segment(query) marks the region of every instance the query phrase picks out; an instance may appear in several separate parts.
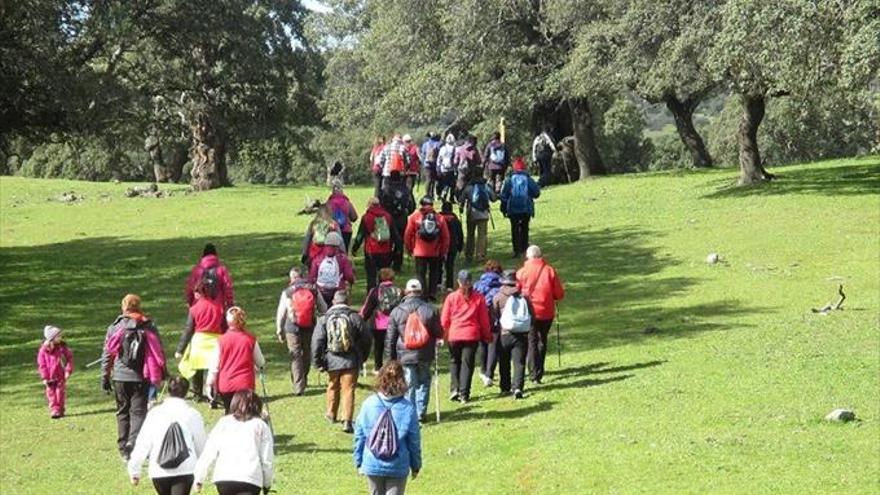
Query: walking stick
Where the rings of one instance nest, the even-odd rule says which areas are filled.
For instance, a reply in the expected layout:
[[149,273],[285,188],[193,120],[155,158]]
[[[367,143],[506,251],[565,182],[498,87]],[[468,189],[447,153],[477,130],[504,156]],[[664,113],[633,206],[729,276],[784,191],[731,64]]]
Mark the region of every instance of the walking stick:
[[436,420],[439,424],[440,420],[440,399],[439,376],[439,361],[435,354],[435,404]]
[[259,376],[262,388],[263,396],[263,407],[265,410],[265,420],[268,425],[274,438],[274,430],[271,419],[271,416],[268,405],[268,394],[265,382],[264,372],[262,368],[260,368]]
[[492,214],[491,208],[489,209],[490,221],[493,231],[496,229],[494,220],[494,216]]
[[560,329],[560,325],[559,321],[560,319],[560,315],[558,305],[556,307],[556,323],[557,345],[558,365],[561,369],[561,344]]

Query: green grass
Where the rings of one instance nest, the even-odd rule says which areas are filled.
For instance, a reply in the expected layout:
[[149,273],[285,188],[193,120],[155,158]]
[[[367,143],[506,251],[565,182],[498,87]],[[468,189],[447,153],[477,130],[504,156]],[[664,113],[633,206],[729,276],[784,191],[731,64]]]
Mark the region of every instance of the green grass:
[[[539,199],[531,237],[559,269],[569,292],[561,307],[562,367],[557,366],[555,344],[551,346],[545,384],[528,390],[528,399],[517,403],[475,383],[474,402],[457,406],[445,400],[448,378],[441,376],[443,422],[423,428],[424,472],[410,487],[410,493],[877,493],[880,473],[880,258],[880,157],[777,168],[781,180],[759,188],[731,189],[736,173],[730,170],[621,176],[550,189]],[[2,222],[0,246],[0,493],[150,493],[149,484],[131,489],[115,450],[113,402],[99,392],[98,373],[81,367],[98,356],[105,327],[117,313],[119,300],[128,291],[141,293],[169,348],[178,338],[186,314],[182,294],[185,276],[207,240],[215,242],[234,277],[237,295],[268,352],[270,403],[277,436],[278,493],[363,493],[366,482],[351,467],[351,438],[322,421],[323,395],[315,385],[304,398],[291,397],[284,349],[272,340],[272,319],[287,268],[298,259],[299,243],[308,218],[295,215],[305,196],[324,195],[320,189],[250,187],[159,199],[123,198],[126,185],[5,178],[0,179]],[[79,366],[69,385],[69,416],[59,422],[49,420],[34,363],[44,323],[63,326]],[[490,243],[492,254],[509,264],[508,226],[498,215]],[[844,311],[820,317],[809,310],[834,298],[838,276],[848,292]],[[861,420],[847,424],[827,424],[821,418],[835,407],[852,407]],[[46,200],[68,189],[86,195],[84,202],[68,205]],[[351,189],[358,208],[366,202],[368,189]],[[709,252],[718,252],[724,262],[710,267],[704,260]],[[219,413],[202,408],[207,424],[214,424]]]

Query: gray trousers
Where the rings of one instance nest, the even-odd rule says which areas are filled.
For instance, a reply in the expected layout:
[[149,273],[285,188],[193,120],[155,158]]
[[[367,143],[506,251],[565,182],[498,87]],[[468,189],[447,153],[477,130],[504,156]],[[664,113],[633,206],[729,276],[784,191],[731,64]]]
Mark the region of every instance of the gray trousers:
[[369,492],[372,495],[402,495],[405,493],[405,489],[407,478],[396,478],[377,476],[367,476]]
[[291,380],[294,394],[303,394],[307,385],[307,379],[311,363],[311,346],[312,328],[308,329],[301,329],[298,334],[285,332],[287,346],[289,351]]

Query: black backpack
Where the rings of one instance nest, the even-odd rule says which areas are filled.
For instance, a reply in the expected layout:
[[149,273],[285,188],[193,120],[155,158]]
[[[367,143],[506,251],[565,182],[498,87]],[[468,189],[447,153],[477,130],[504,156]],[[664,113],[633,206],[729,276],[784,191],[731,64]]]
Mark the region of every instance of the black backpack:
[[118,359],[121,364],[139,373],[143,370],[145,350],[147,344],[145,335],[144,334],[145,330],[139,326],[133,329],[123,329],[124,334],[122,341]]
[[217,274],[217,266],[213,266],[202,271],[201,278],[201,284],[205,293],[205,295],[212,299],[216,298],[219,285],[219,280]]
[[440,236],[440,227],[435,212],[429,212],[423,215],[418,230],[418,234],[421,239],[430,242],[437,240]]
[[177,421],[171,423],[166,432],[156,459],[157,464],[164,469],[172,469],[177,467],[190,456],[189,450],[187,447],[183,431]]

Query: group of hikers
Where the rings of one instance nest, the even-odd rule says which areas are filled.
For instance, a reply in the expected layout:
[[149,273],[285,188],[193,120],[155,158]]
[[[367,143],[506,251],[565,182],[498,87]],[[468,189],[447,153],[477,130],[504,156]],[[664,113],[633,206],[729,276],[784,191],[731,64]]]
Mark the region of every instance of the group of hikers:
[[[424,152],[438,136],[431,134],[418,155],[411,155],[409,136],[397,137],[379,151],[378,195],[369,199],[362,218],[344,193],[341,181],[334,181],[331,194],[305,232],[300,266],[291,268],[276,311],[275,337],[288,349],[293,396],[304,395],[312,365],[327,375],[325,419],[355,436],[354,457],[357,470],[367,476],[371,493],[403,493],[408,475],[416,476],[421,468],[420,423],[428,421],[432,367],[443,344],[449,349],[450,401],[469,402],[477,355],[481,360],[480,377],[486,387],[494,386],[497,366],[499,392],[521,400],[525,395],[526,369],[532,382],[542,383],[548,335],[556,315],[556,302],[565,297],[562,282],[537,245],[528,245],[528,226],[540,188],[528,174],[523,158],[513,160],[512,173],[489,167],[488,181],[477,161],[456,169],[458,184],[449,185],[440,153]],[[115,394],[119,453],[126,462],[131,481],[138,484],[143,462],[149,458],[149,475],[158,493],[181,494],[201,488],[213,463],[213,482],[220,494],[267,492],[273,481],[273,433],[256,386],[263,378],[265,359],[256,335],[248,329],[246,311],[237,305],[230,271],[219,259],[215,245],[207,244],[185,283],[188,320],[175,349],[179,375],[169,376],[158,328],[144,312],[140,297],[131,293],[122,298],[121,313],[108,328],[101,361],[103,390]],[[47,325],[37,358],[52,418],[64,416],[65,383],[73,369],[72,354],[63,341],[61,329]],[[485,238],[488,204],[498,199],[513,228],[513,257],[526,257],[518,269],[503,270],[500,262],[487,259]],[[426,188],[444,200],[438,213],[430,193],[413,205],[411,160],[424,158],[425,168],[439,173]],[[359,309],[350,305],[356,277],[348,252],[355,254],[363,245],[367,295]],[[223,407],[226,414],[206,436],[201,415],[183,400],[191,389],[194,401],[209,401],[214,408]],[[371,353],[376,393],[365,401],[355,419],[355,389]],[[484,270],[477,277],[468,269],[455,270],[456,256],[465,243],[466,259],[481,261]],[[399,288],[396,275],[402,270],[404,251],[414,259],[415,275]],[[468,211],[466,244],[452,201]],[[439,309],[435,304],[443,284],[440,274],[445,274],[445,297]],[[494,158],[493,145],[501,142],[495,136],[484,153]],[[464,144],[476,154],[476,140],[469,136]],[[404,173],[389,164],[402,158]]]

